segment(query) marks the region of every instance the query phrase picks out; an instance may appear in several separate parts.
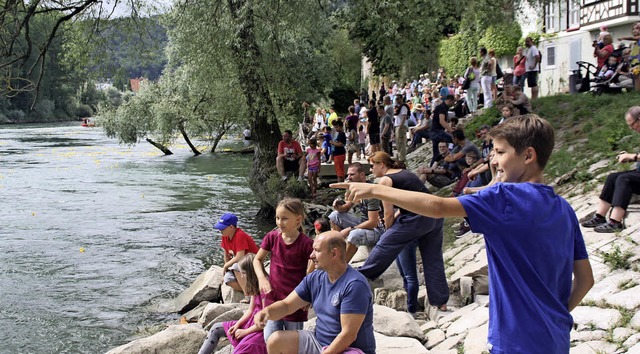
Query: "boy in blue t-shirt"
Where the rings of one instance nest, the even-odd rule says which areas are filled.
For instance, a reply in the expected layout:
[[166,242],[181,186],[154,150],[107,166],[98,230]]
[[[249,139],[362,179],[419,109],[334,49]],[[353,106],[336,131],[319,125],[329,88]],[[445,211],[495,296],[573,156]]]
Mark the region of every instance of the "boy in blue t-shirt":
[[430,217],[467,217],[473,230],[484,234],[488,261],[490,291],[488,347],[492,354],[513,353],[570,353],[570,333],[573,321],[569,312],[575,308],[593,285],[593,275],[577,218],[571,206],[550,187],[543,184],[543,170],[551,154],[554,144],[554,130],[547,121],[534,114],[512,118],[489,132],[493,139],[495,156],[491,163],[496,167],[498,183],[475,194],[451,199],[400,190],[374,184],[335,184],[330,186],[348,189],[345,199],[350,201],[366,198],[376,198],[388,201],[399,207]]

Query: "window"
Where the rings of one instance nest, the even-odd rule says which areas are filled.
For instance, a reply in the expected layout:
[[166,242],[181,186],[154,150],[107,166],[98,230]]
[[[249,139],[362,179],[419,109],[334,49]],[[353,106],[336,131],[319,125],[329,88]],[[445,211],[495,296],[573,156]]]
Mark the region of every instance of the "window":
[[579,0],[568,0],[568,29],[576,29],[580,28],[580,4]]
[[554,67],[555,67],[555,59],[556,61],[555,54],[555,45],[550,45],[552,46],[546,46],[545,50],[546,66],[547,68]]
[[548,33],[553,33],[557,31],[558,29],[556,23],[557,19],[557,15],[556,4],[552,3],[549,3],[551,4],[545,6],[545,32]]

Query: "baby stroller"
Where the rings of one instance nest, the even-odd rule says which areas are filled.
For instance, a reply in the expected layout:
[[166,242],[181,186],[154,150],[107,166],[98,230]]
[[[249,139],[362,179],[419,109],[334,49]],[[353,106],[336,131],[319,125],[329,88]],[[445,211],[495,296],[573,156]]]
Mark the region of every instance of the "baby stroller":
[[[620,75],[615,73],[606,79],[599,77],[598,67],[590,62],[582,61],[578,61],[577,64],[579,68],[577,72],[579,76],[575,88],[577,92],[591,92],[595,95],[600,95],[603,93],[621,93],[624,87],[619,84]],[[617,58],[619,63],[625,47],[620,47],[611,53],[611,56]]]

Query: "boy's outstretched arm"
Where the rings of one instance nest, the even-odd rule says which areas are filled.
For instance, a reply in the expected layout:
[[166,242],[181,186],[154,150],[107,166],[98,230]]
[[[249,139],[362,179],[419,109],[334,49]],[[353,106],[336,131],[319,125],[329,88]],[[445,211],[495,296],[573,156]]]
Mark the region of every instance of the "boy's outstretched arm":
[[335,183],[330,185],[331,188],[337,188],[346,189],[345,200],[354,202],[363,199],[375,198],[387,201],[399,207],[418,214],[434,218],[453,217],[466,217],[467,215],[461,203],[455,198],[444,198],[425,193],[402,190],[386,186],[369,183]]
[[568,303],[568,308],[570,312],[578,305],[594,284],[593,272],[590,263],[588,259],[584,259],[580,260],[574,261],[574,271],[573,269],[574,277],[571,292]]

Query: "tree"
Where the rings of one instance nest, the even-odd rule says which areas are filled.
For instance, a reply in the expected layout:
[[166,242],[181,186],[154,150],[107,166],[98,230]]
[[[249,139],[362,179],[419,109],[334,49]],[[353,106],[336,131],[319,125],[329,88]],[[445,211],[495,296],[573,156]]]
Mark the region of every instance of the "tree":
[[249,183],[266,215],[273,209],[272,195],[281,191],[265,188],[267,180],[275,173],[276,146],[281,139],[280,123],[295,128],[300,119],[300,108],[303,101],[313,101],[325,95],[333,80],[333,71],[326,50],[326,40],[332,31],[330,21],[317,21],[329,17],[326,1],[309,2],[300,0],[267,2],[248,0],[209,0],[196,3],[179,1],[166,19],[170,44],[168,50],[168,68],[189,67],[192,80],[206,80],[221,88],[224,83],[230,83],[228,102],[233,102],[232,107],[220,114],[240,114],[239,123],[247,122],[251,129],[255,148],[253,163],[249,176]]
[[178,132],[196,155],[201,153],[191,141],[190,136],[200,136],[213,143],[212,152],[214,152],[222,136],[238,124],[238,115],[243,111],[237,111],[230,114],[224,113],[230,108],[233,101],[229,94],[229,85],[225,82],[193,78],[193,73],[189,72],[189,66],[185,65],[172,72],[167,72],[157,83],[146,81],[142,83],[139,92],[120,106],[104,107],[100,110],[100,122],[104,127],[108,136],[117,138],[121,143],[136,144],[142,139],[146,139],[165,153],[164,146],[173,143]]
[[453,33],[455,26],[459,21],[460,12],[463,2],[459,0],[444,2],[433,0],[392,0],[388,1],[352,0],[343,14],[347,19],[353,37],[362,43],[363,53],[372,64],[376,75],[398,76],[405,77],[416,76],[420,73],[436,66],[437,58],[437,48],[440,40],[445,34]]

